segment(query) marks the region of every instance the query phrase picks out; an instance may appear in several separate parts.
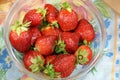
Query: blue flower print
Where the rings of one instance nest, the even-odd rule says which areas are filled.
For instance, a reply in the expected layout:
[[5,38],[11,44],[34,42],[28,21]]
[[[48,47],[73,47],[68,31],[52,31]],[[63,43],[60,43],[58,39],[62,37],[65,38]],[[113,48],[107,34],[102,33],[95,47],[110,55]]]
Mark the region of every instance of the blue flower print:
[[10,58],[10,56],[9,56],[7,51],[5,47],[2,51],[2,55],[0,55],[0,64],[2,67],[2,69],[10,69],[12,67],[12,63],[13,63]]
[[119,78],[120,74],[119,73],[115,73],[115,77],[118,78]]
[[104,21],[105,23],[106,28],[109,28],[110,24],[110,20],[108,19],[107,19]]
[[106,55],[106,56],[111,57],[113,56],[113,52],[108,52]]
[[106,41],[105,48],[109,47],[108,46],[109,41],[112,39],[112,35],[107,35],[107,40]]
[[118,51],[120,51],[120,45],[118,48]]
[[118,26],[119,30],[120,28],[120,23]]
[[116,61],[116,64],[120,64],[120,60],[118,58]]

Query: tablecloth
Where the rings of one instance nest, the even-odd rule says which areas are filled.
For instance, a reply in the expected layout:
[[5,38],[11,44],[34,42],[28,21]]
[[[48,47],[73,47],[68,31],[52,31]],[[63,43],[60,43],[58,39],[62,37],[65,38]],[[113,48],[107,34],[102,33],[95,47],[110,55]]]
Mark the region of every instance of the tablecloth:
[[[107,36],[106,43],[104,49],[104,53],[102,59],[100,59],[99,63],[82,79],[75,79],[78,80],[120,80],[120,16],[113,11],[100,0],[92,0],[92,1],[101,13],[104,19],[104,22],[106,26],[106,32]],[[26,74],[25,74],[18,70],[18,69],[13,62],[8,54],[7,49],[6,51],[6,46],[4,42],[3,36],[2,19],[3,21],[2,17],[0,17],[1,24],[0,31],[0,80],[34,80],[34,79],[30,77]],[[49,0],[52,1],[56,1],[54,0]]]

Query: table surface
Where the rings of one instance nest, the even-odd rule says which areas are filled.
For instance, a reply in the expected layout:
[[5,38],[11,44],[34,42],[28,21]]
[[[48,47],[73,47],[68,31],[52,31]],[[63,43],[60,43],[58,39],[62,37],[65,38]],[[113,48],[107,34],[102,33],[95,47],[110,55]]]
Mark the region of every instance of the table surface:
[[[120,16],[113,11],[100,0],[92,0],[95,5],[99,10],[101,13],[104,19],[104,22],[106,26],[106,30],[107,38],[106,43],[104,49],[105,53],[104,53],[102,58],[96,66],[82,79],[85,80],[120,80]],[[0,22],[1,26],[0,29],[0,43],[3,43],[0,46],[0,80],[33,80],[35,79],[31,78],[27,75],[18,70],[14,63],[13,62],[8,54],[4,41],[2,37],[3,37],[3,30],[2,26],[3,20],[5,16],[5,14],[0,14]],[[52,0],[54,1],[56,0]]]

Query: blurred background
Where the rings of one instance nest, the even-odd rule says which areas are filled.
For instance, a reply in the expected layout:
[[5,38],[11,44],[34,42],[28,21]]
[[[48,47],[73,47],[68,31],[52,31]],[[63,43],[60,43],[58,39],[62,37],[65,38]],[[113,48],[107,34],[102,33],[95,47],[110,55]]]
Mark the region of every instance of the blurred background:
[[2,24],[5,18],[5,16],[11,6],[15,1],[16,0],[0,0],[0,24]]

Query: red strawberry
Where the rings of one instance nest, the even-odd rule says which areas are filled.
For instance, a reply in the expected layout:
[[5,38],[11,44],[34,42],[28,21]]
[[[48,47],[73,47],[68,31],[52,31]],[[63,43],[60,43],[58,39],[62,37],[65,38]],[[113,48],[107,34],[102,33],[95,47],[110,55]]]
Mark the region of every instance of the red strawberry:
[[75,63],[76,59],[74,55],[70,54],[61,54],[57,56],[51,65],[47,65],[46,69],[44,70],[44,74],[45,73],[51,77],[68,77],[73,71],[75,67]]
[[66,45],[65,49],[66,49],[67,52],[72,53],[73,53],[77,50],[78,46],[79,38],[76,33],[68,32],[63,32],[61,38],[64,42]]
[[85,19],[81,19],[79,22],[77,29],[76,28],[75,32],[78,33],[82,41],[85,40],[88,42],[92,42],[94,40],[95,36],[95,32],[93,26]]
[[52,4],[45,4],[45,7],[47,10],[46,20],[51,23],[53,23],[57,21],[58,11]]
[[32,35],[31,45],[33,45],[37,38],[41,36],[41,34],[38,28],[39,27],[31,27],[29,30]]
[[84,65],[88,64],[92,59],[92,51],[90,47],[86,45],[83,45],[79,47],[75,53],[75,55],[77,59],[77,63]]
[[41,53],[39,54],[46,55],[46,56],[52,54],[54,50],[55,44],[56,39],[57,41],[57,37],[55,36],[42,36],[38,38],[35,44],[36,49]]
[[66,52],[70,53],[74,53],[77,49],[78,47],[79,37],[76,33],[68,32],[63,32],[60,39],[56,42],[56,46],[55,51],[57,53],[68,53]]
[[59,37],[62,33],[61,29],[50,26],[47,26],[47,27],[41,30],[42,35],[48,36],[46,35],[53,35]]
[[70,4],[66,2],[62,4],[62,8],[59,13],[58,16],[58,22],[60,26],[63,31],[69,31],[73,30],[77,27],[78,17],[77,13],[72,9],[70,8]]
[[31,22],[31,25],[29,26],[37,26],[42,24],[42,20],[44,16],[45,18],[46,11],[39,8],[40,9],[33,9],[27,12],[24,17],[23,22]]
[[23,61],[26,68],[31,71],[35,73],[37,73],[41,71],[42,69],[43,71],[45,59],[44,58],[39,52],[33,51],[31,51],[33,50],[29,51],[25,53],[24,54]]
[[69,69],[61,73],[61,77],[67,77],[72,73],[75,68],[75,65],[72,65]]
[[55,59],[57,56],[58,55],[50,55],[52,56],[47,56],[45,60],[45,64],[49,63],[52,64]]
[[32,36],[30,32],[29,33],[27,26],[28,28],[29,24],[30,23],[20,24],[20,22],[18,22],[12,26],[12,29],[9,36],[10,41],[13,47],[20,52],[24,52],[28,51],[31,45],[30,42],[31,44],[31,38]]

